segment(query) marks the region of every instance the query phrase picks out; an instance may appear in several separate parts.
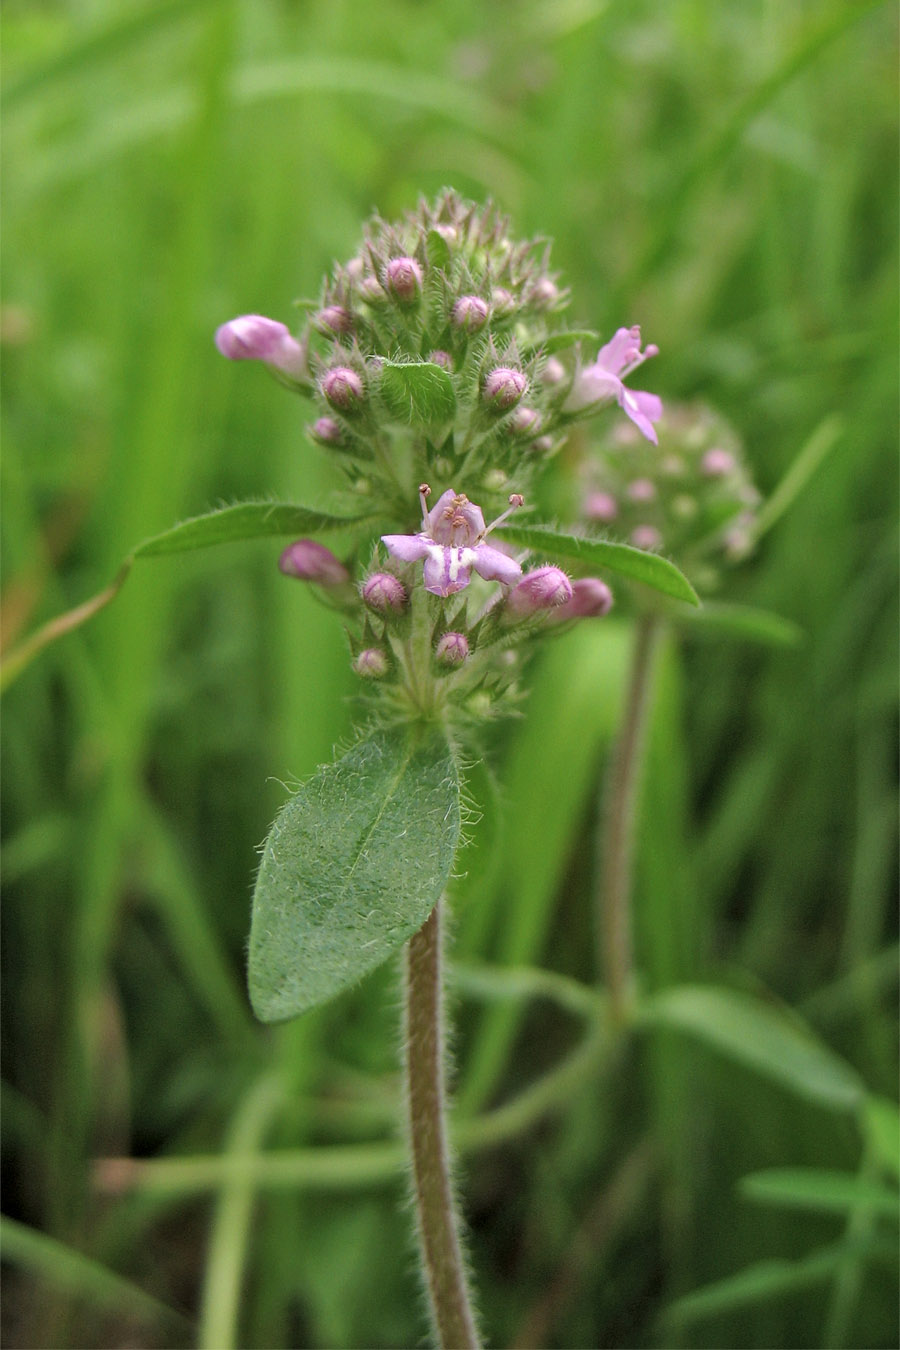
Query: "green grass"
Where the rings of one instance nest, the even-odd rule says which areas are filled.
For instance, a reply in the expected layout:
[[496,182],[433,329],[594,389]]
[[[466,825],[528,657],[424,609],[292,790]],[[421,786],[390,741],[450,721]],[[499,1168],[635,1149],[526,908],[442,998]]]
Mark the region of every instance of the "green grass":
[[[886,3],[522,3],[518,5],[279,3],[9,3],[4,6],[5,237],[0,328],[5,362],[3,612],[5,644],[104,588],[135,544],[215,505],[247,498],[322,503],[337,480],[303,433],[309,409],[251,368],[226,365],[210,340],[218,322],[252,310],[287,320],[333,260],[349,253],[371,208],[389,216],[445,185],[499,201],[520,231],[547,234],[573,299],[572,322],[602,332],[637,321],[662,350],[643,382],[669,399],[706,398],[737,426],[762,491],[775,490],[805,445],[812,473],[720,595],[777,614],[803,632],[802,643],[771,648],[698,623],[660,650],[643,786],[637,885],[638,966],[647,991],[713,982],[799,1012],[863,1091],[865,1107],[850,1115],[667,1023],[602,1054],[575,1010],[593,976],[591,894],[598,785],[619,706],[631,629],[626,614],[547,651],[522,718],[497,730],[470,786],[482,811],[455,885],[459,954],[488,972],[457,982],[461,1178],[484,1324],[494,1345],[895,1346],[895,1268],[888,1221],[865,1200],[890,1176],[877,1101],[896,1098],[896,341],[896,16]],[[274,1033],[254,1024],[245,995],[245,946],[256,851],[292,780],[307,777],[349,733],[353,684],[339,623],[275,568],[277,542],[259,541],[140,562],[113,606],[39,655],[4,697],[3,1136],[7,1169],[6,1342],[17,1345],[389,1346],[418,1344],[424,1330],[397,1156],[396,971],[384,970],[341,999]],[[769,1202],[741,1179],[779,1169],[821,1179],[821,1209]],[[491,968],[525,964],[578,983],[561,986],[536,974],[491,982]],[[133,1175],[94,1166],[120,1156],[139,1160]],[[176,1168],[167,1188],[153,1181],[152,1161]],[[271,1157],[266,1176],[227,1164]]]

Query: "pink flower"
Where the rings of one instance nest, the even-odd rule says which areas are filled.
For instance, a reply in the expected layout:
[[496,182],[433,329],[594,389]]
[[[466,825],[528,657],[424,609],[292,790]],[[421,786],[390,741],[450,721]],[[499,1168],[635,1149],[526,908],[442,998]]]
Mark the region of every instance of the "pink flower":
[[430,511],[426,511],[426,500],[431,490],[424,484],[420,490],[423,515],[422,530],[414,535],[386,535],[382,540],[392,555],[408,563],[424,559],[424,589],[443,598],[459,591],[469,584],[472,568],[485,579],[512,585],[521,575],[521,566],[504,553],[484,543],[486,535],[523,502],[518,493],[511,496],[509,510],[486,528],[481,509],[465,496],[448,488]]
[[231,360],[259,360],[291,377],[309,378],[305,352],[283,323],[258,315],[244,315],[229,321],[218,328],[215,335],[215,343],[221,354]]
[[625,387],[623,380],[647,359],[657,354],[658,348],[651,344],[642,353],[640,328],[636,326],[629,329],[620,327],[609,342],[602,348],[593,364],[579,368],[576,372],[572,388],[564,405],[565,412],[578,412],[592,404],[614,399],[646,438],[657,444],[657,436],[652,424],[662,417],[662,404],[657,395],[643,391],[631,391]]

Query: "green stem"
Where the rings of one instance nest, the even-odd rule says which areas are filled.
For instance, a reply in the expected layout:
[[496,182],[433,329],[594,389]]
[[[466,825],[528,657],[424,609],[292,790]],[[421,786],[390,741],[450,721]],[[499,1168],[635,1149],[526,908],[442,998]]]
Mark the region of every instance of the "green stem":
[[441,951],[440,901],[423,927],[411,939],[406,948],[405,1033],[407,1100],[414,1192],[422,1267],[436,1339],[442,1350],[477,1350],[479,1343],[466,1279],[451,1177],[446,1124],[444,1027]]
[[626,1015],[632,980],[632,945],[631,900],[633,851],[638,787],[649,705],[653,659],[660,622],[655,615],[645,614],[638,619],[623,725],[614,748],[604,794],[601,830],[597,922],[598,960],[608,991],[610,1014],[613,1022],[622,1022]]

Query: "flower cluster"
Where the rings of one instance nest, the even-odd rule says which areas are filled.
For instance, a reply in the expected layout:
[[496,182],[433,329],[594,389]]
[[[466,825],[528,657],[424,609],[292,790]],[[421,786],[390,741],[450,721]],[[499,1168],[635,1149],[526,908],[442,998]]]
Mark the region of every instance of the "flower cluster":
[[[551,269],[545,242],[512,240],[507,221],[491,207],[477,208],[448,190],[395,223],[373,218],[355,255],[332,271],[296,337],[279,321],[252,314],[224,323],[215,336],[220,351],[231,360],[259,359],[285,384],[312,399],[315,409],[308,432],[346,478],[368,519],[381,521],[379,535],[357,548],[357,559],[372,549],[368,567],[338,559],[315,540],[298,540],[281,555],[284,573],[312,583],[345,616],[356,671],[387,697],[421,713],[500,693],[514,686],[520,645],[571,620],[605,615],[613,602],[608,586],[596,576],[574,578],[545,558],[510,548],[496,538],[545,463],[562,445],[572,424],[616,403],[650,444],[662,409],[655,394],[629,390],[623,381],[657,349],[642,346],[639,328],[621,328],[587,365],[579,353],[584,334],[563,327],[568,298]],[[411,516],[418,483],[421,515]],[[432,506],[429,481],[441,486]],[[496,518],[488,526],[479,502]]]
[[751,547],[753,518],[760,499],[746,469],[736,435],[720,416],[703,406],[669,406],[659,423],[662,445],[645,441],[633,426],[620,425],[601,451],[594,454],[585,467],[581,512],[583,519],[603,528],[605,534],[646,550],[663,551],[707,589],[717,583],[716,560],[742,557]]

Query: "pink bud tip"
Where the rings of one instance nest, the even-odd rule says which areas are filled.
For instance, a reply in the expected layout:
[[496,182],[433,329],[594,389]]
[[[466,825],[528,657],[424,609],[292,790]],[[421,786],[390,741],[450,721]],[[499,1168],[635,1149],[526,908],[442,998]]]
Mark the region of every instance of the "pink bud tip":
[[494,315],[500,318],[504,318],[512,314],[516,308],[516,297],[507,289],[498,286],[492,290],[491,299],[491,304]]
[[324,375],[321,384],[321,389],[324,396],[331,405],[339,411],[348,412],[353,411],[361,405],[365,396],[363,383],[358,373],[350,367],[339,366],[330,370]]
[[451,313],[451,321],[454,327],[466,333],[476,332],[483,328],[488,318],[488,306],[483,299],[474,295],[461,296],[455,303]]
[[548,309],[555,305],[559,297],[559,291],[555,284],[548,278],[541,278],[532,286],[529,296],[531,303],[542,309]]
[[516,408],[511,417],[509,424],[514,434],[522,436],[535,436],[540,429],[541,425],[541,415],[536,409],[521,406]]
[[318,332],[327,337],[343,335],[349,333],[353,327],[353,317],[350,311],[339,305],[332,305],[324,308],[315,315],[312,321]]
[[631,543],[636,547],[643,550],[653,550],[659,548],[663,541],[660,532],[652,525],[643,524],[636,527],[630,537]]
[[284,324],[261,315],[243,315],[220,326],[215,333],[215,343],[221,354],[231,360],[259,360],[291,376],[302,376],[307,372],[303,350]]
[[612,521],[618,516],[618,503],[613,495],[603,492],[596,492],[589,495],[585,504],[585,514],[589,520],[605,523]]
[[408,597],[406,589],[397,577],[390,573],[380,572],[370,576],[363,585],[362,594],[365,603],[372,609],[381,614],[400,613],[406,608]]
[[386,287],[398,301],[404,304],[415,303],[419,298],[422,287],[423,273],[420,265],[415,259],[408,257],[399,257],[391,260],[387,265],[385,272]]
[[554,566],[548,565],[536,569],[526,574],[510,593],[508,599],[508,613],[522,617],[545,609],[549,610],[565,604],[572,599],[573,591],[572,583],[564,571]]
[[523,373],[515,369],[507,367],[497,367],[487,375],[484,385],[484,399],[496,408],[504,411],[513,407],[521,400],[527,389],[527,380]]
[[463,664],[469,655],[469,644],[465,635],[457,632],[447,632],[439,639],[435,651],[437,661],[445,666],[455,667]]
[[551,389],[557,387],[567,380],[567,372],[565,366],[558,358],[551,356],[547,361],[540,376],[542,384]]
[[328,548],[314,540],[308,539],[301,539],[288,546],[281,555],[279,562],[280,570],[286,575],[325,586],[335,586],[349,581],[350,573],[344,565]]
[[653,482],[648,479],[638,479],[631,482],[626,489],[627,495],[631,501],[641,503],[653,500],[656,496],[656,488]]
[[365,678],[376,679],[382,678],[387,672],[388,668],[387,657],[383,651],[377,648],[368,648],[360,652],[353,664],[356,673]]
[[443,369],[448,370],[452,368],[452,360],[449,353],[443,350],[433,350],[428,357],[429,361],[439,366]]
[[702,471],[706,477],[725,477],[735,469],[735,458],[726,450],[721,448],[713,448],[706,452],[702,460]]
[[335,419],[328,417],[321,417],[315,421],[310,430],[310,434],[314,440],[325,445],[338,445],[342,443],[342,430],[340,425]]
[[572,584],[573,595],[570,600],[553,611],[553,618],[560,621],[593,617],[602,617],[608,614],[613,604],[613,594],[609,587],[599,578],[588,577],[575,580]]

